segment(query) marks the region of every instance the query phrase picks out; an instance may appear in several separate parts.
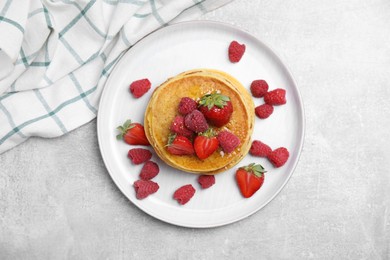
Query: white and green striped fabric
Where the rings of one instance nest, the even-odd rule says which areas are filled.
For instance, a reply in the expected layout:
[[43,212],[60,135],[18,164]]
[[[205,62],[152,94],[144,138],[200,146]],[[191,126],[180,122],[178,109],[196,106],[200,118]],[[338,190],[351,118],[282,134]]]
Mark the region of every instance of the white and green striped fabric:
[[88,122],[96,117],[99,99],[107,78],[116,62],[126,50],[142,37],[154,30],[169,23],[193,19],[232,0],[65,0],[0,0],[0,154],[33,136],[54,137],[62,135]]

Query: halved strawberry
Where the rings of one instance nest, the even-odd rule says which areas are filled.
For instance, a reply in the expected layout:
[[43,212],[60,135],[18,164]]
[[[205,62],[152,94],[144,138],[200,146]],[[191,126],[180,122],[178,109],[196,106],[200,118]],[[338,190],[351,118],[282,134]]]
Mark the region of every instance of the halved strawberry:
[[264,173],[266,172],[263,167],[259,164],[252,163],[246,166],[242,167],[240,167],[236,172],[236,180],[242,195],[246,198],[248,198],[252,196],[263,184],[264,180]]
[[198,157],[198,158],[203,160],[207,158],[211,155],[217,150],[219,146],[219,142],[217,138],[213,129],[209,128],[208,130],[202,133],[201,133],[195,138],[194,143],[194,148],[195,152]]
[[132,121],[131,120],[127,120],[122,126],[118,126],[117,129],[121,132],[115,137],[119,140],[123,139],[125,142],[131,145],[150,145],[150,144],[145,134],[144,128],[141,124],[137,123],[132,123]]
[[228,123],[233,112],[233,106],[231,102],[229,97],[216,92],[204,95],[199,102],[199,111],[201,111],[209,123],[217,127],[221,127]]
[[174,134],[170,134],[167,146],[167,150],[170,154],[177,155],[190,155],[194,154],[194,149],[192,144],[190,140],[186,137]]

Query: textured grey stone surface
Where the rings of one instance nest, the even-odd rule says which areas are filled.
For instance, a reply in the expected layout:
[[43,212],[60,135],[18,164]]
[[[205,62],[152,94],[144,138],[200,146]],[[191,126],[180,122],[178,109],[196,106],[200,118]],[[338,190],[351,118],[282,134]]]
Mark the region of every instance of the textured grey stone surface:
[[305,144],[298,167],[286,187],[268,206],[248,218],[230,225],[212,229],[187,229],[166,224],[147,215],[131,204],[119,191],[109,177],[99,152],[96,133],[96,120],[60,138],[52,139],[34,138],[0,156],[0,259],[260,259],[390,259],[390,253],[390,72],[390,4],[389,0],[271,1],[237,1],[206,15],[205,19],[228,22],[247,30],[271,46],[288,65],[296,79],[304,101],[306,114],[306,133]]

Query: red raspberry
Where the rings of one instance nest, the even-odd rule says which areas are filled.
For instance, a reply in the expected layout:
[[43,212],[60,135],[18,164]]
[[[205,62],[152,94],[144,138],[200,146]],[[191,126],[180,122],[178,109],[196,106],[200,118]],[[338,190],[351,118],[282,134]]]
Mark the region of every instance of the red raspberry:
[[192,112],[185,116],[184,122],[186,127],[190,130],[191,130],[197,133],[206,131],[208,128],[209,127],[206,120],[204,116],[200,111],[196,110],[192,111]]
[[201,186],[204,189],[208,188],[215,184],[215,176],[213,175],[200,175],[198,178],[198,182]]
[[155,193],[159,189],[159,185],[156,183],[152,181],[148,180],[136,180],[133,185],[135,189],[136,193],[136,198],[139,199],[143,199],[150,195],[151,194]]
[[222,131],[218,134],[217,138],[219,142],[220,146],[224,152],[229,153],[233,152],[235,148],[239,146],[240,142],[240,139],[232,133],[228,131]]
[[286,96],[286,91],[283,89],[278,88],[269,92],[267,92],[264,96],[264,102],[270,105],[281,105],[286,104],[286,99],[285,94]]
[[251,147],[249,152],[250,152],[251,155],[261,157],[267,157],[272,151],[272,149],[266,144],[258,140],[254,140],[252,143]]
[[132,82],[130,85],[130,91],[136,99],[144,95],[151,87],[151,83],[148,79],[144,78],[146,79],[142,79]]
[[153,178],[158,175],[159,171],[159,167],[158,164],[152,161],[147,161],[142,168],[139,177],[143,180],[149,180]]
[[256,116],[260,118],[261,119],[265,119],[267,118],[273,113],[274,109],[272,105],[266,104],[262,104],[264,105],[260,105],[255,108],[255,112]]
[[130,149],[128,153],[128,158],[135,164],[140,164],[145,162],[151,159],[152,155],[152,154],[149,150],[141,148],[132,148],[134,149]]
[[229,59],[232,63],[236,63],[240,61],[244,53],[246,48],[245,44],[240,44],[236,41],[232,41],[230,44],[228,49]]
[[193,133],[193,132],[186,127],[184,123],[184,117],[179,115],[175,117],[170,127],[170,129],[172,132],[189,138],[192,137]]
[[272,164],[276,167],[280,167],[284,165],[287,161],[289,157],[289,153],[287,149],[283,147],[280,147],[271,152],[267,157]]
[[194,195],[195,194],[195,190],[193,186],[190,184],[189,184],[181,187],[174,192],[173,198],[178,201],[179,204],[183,205],[187,203]]
[[267,92],[269,87],[266,81],[264,80],[254,80],[251,84],[250,88],[251,92],[254,97],[263,97]]
[[194,100],[188,97],[182,97],[180,101],[178,110],[180,114],[185,115],[186,115],[193,111],[197,109],[197,102]]

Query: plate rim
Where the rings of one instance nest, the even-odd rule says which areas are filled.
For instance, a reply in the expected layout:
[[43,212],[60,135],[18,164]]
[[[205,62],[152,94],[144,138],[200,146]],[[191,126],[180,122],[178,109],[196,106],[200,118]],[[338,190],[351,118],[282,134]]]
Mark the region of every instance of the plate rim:
[[[246,30],[237,26],[224,22],[208,20],[194,20],[192,21],[184,21],[170,24],[152,31],[134,43],[134,45],[123,52],[114,66],[104,85],[99,102],[97,117],[97,135],[99,150],[103,160],[105,167],[116,187],[121,191],[122,195],[141,211],[150,216],[161,221],[172,225],[189,228],[216,228],[234,223],[244,219],[252,215],[262,209],[272,201],[283,189],[289,181],[295,170],[300,160],[305,140],[306,130],[306,121],[304,103],[299,89],[295,79],[289,67],[271,47],[265,42],[261,40]],[[112,173],[112,169],[108,165],[107,160],[108,160],[102,147],[102,134],[99,126],[102,126],[101,110],[104,98],[110,90],[108,86],[110,85],[112,77],[111,76],[123,60],[123,57],[129,53],[132,53],[135,45],[140,44],[146,39],[154,34],[174,27],[197,26],[204,26],[209,24],[224,27],[231,30],[239,31],[252,38],[254,41],[268,49],[268,50],[284,68],[286,73],[290,78],[297,95],[299,108],[302,116],[300,127],[302,130],[300,136],[299,134],[300,139],[297,158],[291,169],[290,173],[282,184],[271,197],[258,207],[237,218],[231,220],[219,222],[215,222],[211,224],[198,224],[194,223],[190,224],[178,223],[168,219],[153,214],[142,208],[128,197],[116,178]]]

